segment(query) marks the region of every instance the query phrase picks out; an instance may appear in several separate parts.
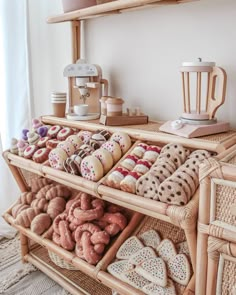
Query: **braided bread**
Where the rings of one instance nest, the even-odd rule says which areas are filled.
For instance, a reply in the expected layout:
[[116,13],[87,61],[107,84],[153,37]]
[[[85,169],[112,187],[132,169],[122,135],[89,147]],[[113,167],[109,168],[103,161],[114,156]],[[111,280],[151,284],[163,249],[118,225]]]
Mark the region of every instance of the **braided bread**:
[[126,227],[127,223],[127,221],[126,217],[122,214],[118,212],[116,213],[105,213],[103,217],[99,220],[109,223],[108,224],[105,228],[106,232],[113,236],[115,235]]

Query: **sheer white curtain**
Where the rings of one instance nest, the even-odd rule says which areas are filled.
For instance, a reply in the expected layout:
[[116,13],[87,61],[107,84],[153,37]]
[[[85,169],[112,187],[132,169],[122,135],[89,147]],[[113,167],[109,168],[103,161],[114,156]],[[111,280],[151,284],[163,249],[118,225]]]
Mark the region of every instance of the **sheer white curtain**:
[[[33,114],[32,113],[30,91],[29,59],[28,34],[28,11],[27,0],[0,0],[0,96],[0,152],[9,148],[11,139],[13,137],[19,138],[23,127],[28,127]],[[2,157],[0,157],[0,214],[9,207],[19,194],[19,190],[14,179]],[[5,222],[0,218],[0,236],[5,230]]]

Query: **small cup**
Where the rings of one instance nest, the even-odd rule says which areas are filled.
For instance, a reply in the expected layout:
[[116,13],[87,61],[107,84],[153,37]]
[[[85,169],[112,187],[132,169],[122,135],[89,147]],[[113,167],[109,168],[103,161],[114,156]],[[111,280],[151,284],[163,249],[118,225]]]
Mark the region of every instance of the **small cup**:
[[74,113],[75,113],[80,116],[84,116],[88,114],[88,105],[86,104],[80,104],[78,105],[74,105]]
[[122,106],[124,102],[122,98],[109,97],[105,102],[107,107],[107,116],[122,116]]
[[53,112],[54,116],[63,118],[65,117],[66,105],[66,93],[52,92],[51,97],[51,104],[52,102]]

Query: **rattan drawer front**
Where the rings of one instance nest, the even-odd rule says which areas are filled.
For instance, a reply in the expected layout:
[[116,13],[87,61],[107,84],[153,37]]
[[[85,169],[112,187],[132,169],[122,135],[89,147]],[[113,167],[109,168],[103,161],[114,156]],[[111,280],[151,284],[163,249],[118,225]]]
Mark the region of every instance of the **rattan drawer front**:
[[211,181],[211,196],[210,223],[229,230],[236,232],[236,184],[235,182],[219,179],[214,179],[214,177]]

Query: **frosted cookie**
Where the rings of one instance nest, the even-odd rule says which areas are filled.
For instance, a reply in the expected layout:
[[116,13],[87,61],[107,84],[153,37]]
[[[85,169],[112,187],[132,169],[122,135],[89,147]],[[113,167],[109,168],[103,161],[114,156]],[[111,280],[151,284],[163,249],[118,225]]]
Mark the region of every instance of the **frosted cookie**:
[[103,167],[100,161],[94,156],[90,156],[87,156],[82,160],[80,168],[81,170],[81,175],[85,178],[92,181],[96,181],[100,180],[103,176],[104,174]]
[[162,287],[157,284],[153,283],[150,283],[150,284],[143,287],[143,292],[148,295],[177,295],[175,288],[175,286],[172,280],[168,278],[166,287]]
[[182,206],[188,203],[188,198],[182,186],[177,183],[172,182],[167,179],[165,181],[161,183],[158,189],[158,195],[161,202],[163,202],[174,205],[180,205]]
[[177,252],[174,244],[171,240],[167,239],[164,239],[158,246],[156,249],[158,256],[162,258],[166,262],[174,258],[177,254]]
[[126,169],[122,167],[116,167],[108,176],[105,182],[107,186],[112,187],[118,189],[120,189],[120,184],[121,182],[125,177],[128,173],[129,171]]
[[37,151],[38,147],[35,145],[29,145],[24,151],[24,158],[29,159],[31,159],[36,151]]
[[28,132],[27,135],[29,144],[32,145],[36,145],[40,138],[38,134],[35,132]]
[[58,133],[62,128],[62,127],[58,125],[53,125],[55,126],[51,126],[48,130],[48,131],[47,135],[51,138],[56,138]]
[[19,156],[23,156],[22,157],[24,156],[24,152],[26,148],[27,148],[29,144],[23,140],[20,139],[17,143],[18,152]]
[[52,167],[58,170],[64,170],[64,162],[68,157],[67,153],[62,149],[60,148],[56,148],[52,150],[51,150],[48,157],[51,168]]
[[174,281],[182,285],[186,286],[188,283],[190,279],[191,275],[191,267],[186,255],[184,254],[179,254],[167,262],[168,268],[168,276]]
[[186,150],[181,144],[175,143],[170,143],[166,145],[162,148],[161,153],[168,152],[173,153],[179,155],[182,161],[182,164],[186,159]]
[[57,146],[61,141],[58,140],[54,138],[55,139],[49,139],[46,143],[46,147],[50,149],[53,149],[57,147]]
[[143,159],[139,159],[136,164],[133,170],[134,171],[139,173],[143,175],[143,174],[147,173],[150,169],[152,165],[149,161]]
[[41,137],[37,143],[37,145],[39,148],[43,148],[46,147],[46,144],[49,139],[49,137],[45,136],[47,137]]
[[11,141],[10,152],[14,154],[18,154],[18,149],[17,145],[18,141],[16,138],[12,138]]
[[157,256],[154,250],[150,247],[144,247],[132,255],[131,255],[129,259],[129,263],[130,263],[137,266],[138,265],[139,265],[145,261],[149,259],[157,257]]
[[149,161],[149,162],[154,163],[159,155],[159,154],[161,150],[161,148],[157,146],[151,145],[153,146],[148,146],[143,156],[143,159]]
[[110,141],[114,141],[118,143],[121,149],[123,155],[124,154],[125,154],[131,146],[132,145],[131,140],[128,134],[124,132],[116,132],[111,136]]
[[138,274],[142,276],[146,279],[163,287],[165,287],[167,284],[167,270],[166,265],[163,259],[161,258],[156,257],[156,258],[149,259],[143,262],[135,268],[135,270]]
[[121,182],[120,185],[120,189],[123,191],[135,194],[136,190],[136,183],[139,178],[142,175],[134,171],[129,171],[129,172]]
[[62,141],[66,140],[67,137],[74,134],[74,132],[72,128],[68,127],[65,127],[63,128],[58,132],[57,137],[58,140]]
[[69,173],[75,175],[79,175],[80,173],[79,167],[77,165],[75,161],[74,159],[73,161],[73,159],[69,157],[69,158],[66,159],[63,164],[64,170]]
[[130,154],[135,156],[139,158],[142,158],[147,149],[148,145],[144,143],[139,143],[138,145],[134,147],[134,148],[131,152]]
[[94,151],[92,155],[98,158],[102,164],[104,172],[105,175],[112,167],[113,165],[113,160],[112,156],[110,152],[104,149],[98,148],[95,152]]
[[122,260],[113,263],[109,265],[108,264],[107,271],[115,277],[120,279],[121,274],[128,271],[133,269],[133,265],[128,263],[128,261],[126,260]]
[[67,137],[66,140],[67,141],[74,145],[75,150],[78,150],[83,143],[81,139],[76,135],[71,135]]
[[127,157],[125,157],[125,159],[119,164],[123,167],[130,171],[133,170],[138,160],[138,158],[136,156],[132,155],[127,155]]
[[149,171],[149,172],[139,178],[136,183],[136,194],[142,196],[146,198],[155,199],[153,200],[158,200],[158,188],[160,184],[160,182],[159,180],[152,171]]
[[73,155],[75,151],[74,145],[69,141],[61,141],[63,142],[58,143],[57,147],[60,148],[62,148],[67,154],[69,156]]
[[46,148],[41,148],[39,149],[34,153],[32,159],[33,157],[33,160],[37,163],[42,163],[48,160],[48,157],[50,150]]
[[131,270],[121,274],[121,279],[123,280],[132,286],[138,289],[142,290],[143,287],[151,283],[147,280],[145,278],[141,276],[134,270]]
[[131,255],[135,254],[137,252],[143,248],[145,248],[144,247],[141,241],[135,236],[132,236],[126,240],[120,247],[116,254],[116,257],[119,259],[129,259]]
[[90,143],[89,142],[92,135],[92,132],[88,131],[84,131],[82,130],[78,132],[77,136],[81,139],[84,144]]
[[110,141],[110,140],[108,141],[101,146],[101,148],[108,150],[112,155],[113,160],[114,164],[121,158],[122,154],[121,149],[118,143],[114,141]]
[[139,238],[141,241],[145,246],[149,246],[155,249],[156,249],[158,245],[159,245],[161,241],[161,237],[160,236],[155,230],[151,229],[151,230],[146,231],[139,236]]

